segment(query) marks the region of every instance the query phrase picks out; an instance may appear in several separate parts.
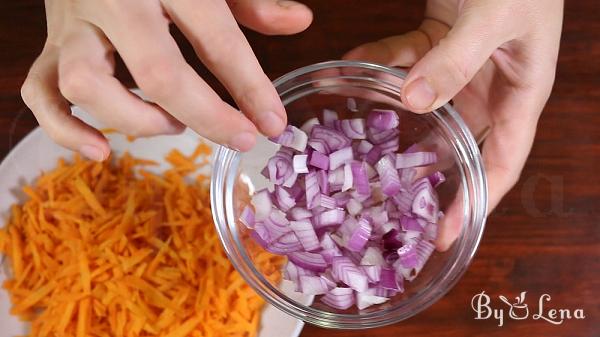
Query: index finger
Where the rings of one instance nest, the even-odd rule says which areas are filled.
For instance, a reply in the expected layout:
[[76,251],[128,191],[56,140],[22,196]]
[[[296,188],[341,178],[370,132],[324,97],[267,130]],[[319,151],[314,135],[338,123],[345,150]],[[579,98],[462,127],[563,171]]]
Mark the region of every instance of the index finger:
[[287,122],[284,108],[278,95],[270,80],[264,73],[251,48],[232,15],[226,2],[221,0],[207,0],[200,2],[193,0],[163,0],[163,4],[170,17],[186,36],[193,46],[198,56],[203,62],[225,86],[241,109],[257,126],[263,133],[269,136],[275,136],[282,132]]

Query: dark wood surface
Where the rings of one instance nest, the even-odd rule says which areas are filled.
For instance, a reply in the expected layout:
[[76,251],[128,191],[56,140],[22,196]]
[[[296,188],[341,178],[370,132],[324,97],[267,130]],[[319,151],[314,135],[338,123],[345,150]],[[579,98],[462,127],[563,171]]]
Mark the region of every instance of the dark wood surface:
[[[303,336],[514,336],[600,336],[600,179],[600,27],[600,3],[596,0],[567,1],[565,12],[565,21],[556,82],[553,93],[541,119],[533,150],[520,181],[490,217],[480,248],[471,266],[459,283],[444,298],[422,313],[402,323],[379,329],[359,331],[331,331],[308,326],[304,329]],[[312,0],[307,2],[315,11],[315,22],[305,33],[289,37],[266,37],[248,32],[249,39],[267,73],[272,79],[297,67],[320,61],[339,58],[344,52],[361,43],[414,29],[422,19],[423,5],[422,1],[404,1]],[[45,23],[43,1],[23,0],[13,1],[3,0],[0,4],[0,156],[4,157],[13,146],[38,124],[21,101],[19,89],[29,67],[41,49],[45,38]],[[507,308],[496,297],[502,293],[511,300],[522,291],[527,291],[527,301],[532,311],[537,312],[539,296],[545,292],[553,296],[545,308],[583,309],[586,318],[582,320],[569,320],[559,325],[532,319],[516,321],[505,318],[504,327],[498,327],[496,320],[476,320],[470,304],[472,296],[483,291],[492,295],[495,308]],[[203,76],[209,76],[196,60],[190,47],[182,42],[187,57]],[[129,84],[134,85],[121,66],[117,74]]]

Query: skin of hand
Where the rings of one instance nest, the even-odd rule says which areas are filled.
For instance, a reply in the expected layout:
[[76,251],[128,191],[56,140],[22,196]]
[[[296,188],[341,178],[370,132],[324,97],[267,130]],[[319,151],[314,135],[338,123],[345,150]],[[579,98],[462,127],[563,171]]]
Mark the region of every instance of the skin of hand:
[[[502,197],[516,184],[532,146],[538,120],[550,94],[554,81],[562,26],[563,0],[538,1],[534,0],[428,0],[426,8],[425,18],[418,30],[358,46],[345,55],[344,59],[365,60],[397,67],[411,67],[401,93],[403,103],[413,112],[424,113],[435,109],[451,100],[473,133],[477,134],[488,126],[489,132],[481,149],[488,182],[488,211],[496,207]],[[439,250],[447,250],[460,233],[462,226],[462,210],[456,202],[450,206],[440,224],[440,231],[436,245]]]
[[[213,141],[244,151],[254,147],[257,131],[269,136],[279,135],[287,123],[285,111],[276,91],[261,67],[237,23],[267,35],[298,33],[307,28],[312,20],[312,12],[303,4],[286,0],[117,0],[97,1],[75,0],[46,0],[47,26],[48,36],[42,52],[33,64],[21,90],[23,100],[32,111],[41,126],[54,141],[93,160],[102,161],[108,157],[110,148],[106,138],[97,130],[71,115],[69,102],[80,106],[105,125],[132,136],[145,136],[180,133],[187,126]],[[243,113],[226,104],[186,62],[169,31],[170,23],[175,24],[192,44],[196,53],[201,60],[226,87]],[[114,52],[119,53],[137,84],[152,103],[141,99],[127,90],[114,76]]]

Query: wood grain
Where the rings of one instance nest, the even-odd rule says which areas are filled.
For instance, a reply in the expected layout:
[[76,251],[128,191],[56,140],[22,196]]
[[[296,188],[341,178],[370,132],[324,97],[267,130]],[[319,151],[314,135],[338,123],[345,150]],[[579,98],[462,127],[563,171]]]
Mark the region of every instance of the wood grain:
[[[519,182],[490,217],[480,248],[471,266],[459,283],[444,298],[422,313],[404,322],[384,328],[360,331],[333,331],[307,326],[302,336],[382,336],[555,336],[584,337],[600,336],[600,210],[600,92],[600,22],[598,18],[600,3],[596,0],[567,1],[564,28],[556,82],[551,98],[541,118],[533,150]],[[422,1],[350,0],[306,1],[315,11],[315,23],[303,34],[286,37],[265,37],[248,31],[248,37],[267,74],[273,79],[295,68],[315,62],[338,58],[346,51],[359,44],[414,29],[421,21],[424,6]],[[19,89],[31,64],[41,49],[45,38],[45,20],[42,0],[0,1],[0,157],[4,157],[13,146],[38,124],[22,102]],[[553,297],[548,307],[585,309],[585,320],[569,320],[560,325],[553,325],[542,320],[508,321],[500,328],[494,320],[475,320],[470,304],[471,298],[482,291],[494,296],[503,294],[512,299],[522,291],[528,291],[529,304],[536,309],[538,296],[546,292]],[[192,50],[178,32],[174,32],[188,60],[217,90],[223,97],[227,97],[223,89],[197,61]],[[121,63],[116,74],[127,84],[134,85]]]

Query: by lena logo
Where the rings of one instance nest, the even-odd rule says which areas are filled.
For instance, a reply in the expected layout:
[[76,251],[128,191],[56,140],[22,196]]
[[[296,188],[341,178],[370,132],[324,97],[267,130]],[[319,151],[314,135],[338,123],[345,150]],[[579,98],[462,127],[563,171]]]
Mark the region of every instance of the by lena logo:
[[580,320],[585,319],[584,309],[548,308],[548,302],[552,301],[550,294],[542,294],[537,301],[537,308],[532,308],[533,315],[530,316],[530,308],[526,300],[526,291],[521,292],[519,296],[516,296],[514,302],[502,295],[497,296],[504,305],[494,309],[492,302],[491,297],[483,291],[474,296],[471,301],[471,306],[475,313],[475,319],[480,320],[486,320],[492,318],[497,320],[498,326],[502,327],[508,310],[508,318],[515,320],[524,320],[530,318],[534,320],[542,320],[555,325],[561,325],[565,320],[575,319]]

